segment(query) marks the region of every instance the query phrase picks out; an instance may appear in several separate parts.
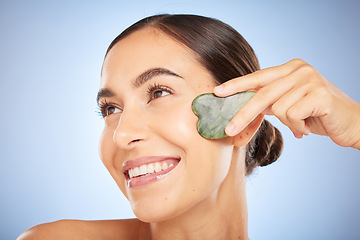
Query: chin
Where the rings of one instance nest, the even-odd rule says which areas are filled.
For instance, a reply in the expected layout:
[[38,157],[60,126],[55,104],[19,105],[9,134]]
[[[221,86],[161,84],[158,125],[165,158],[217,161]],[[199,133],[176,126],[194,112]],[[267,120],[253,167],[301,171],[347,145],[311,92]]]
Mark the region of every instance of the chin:
[[153,206],[134,206],[132,203],[132,208],[135,215],[138,219],[144,222],[151,223],[163,222],[164,221],[169,220],[178,216],[182,213],[179,209],[171,209],[167,207],[162,204],[157,204],[157,206],[151,205]]
[[[153,223],[166,221],[175,218],[180,215],[184,214],[187,211],[193,206],[195,199],[191,198],[191,194],[180,190],[175,187],[172,191],[167,191],[163,189],[152,189],[152,194],[147,193],[146,196],[138,196],[130,195],[129,198],[130,204],[134,214],[140,220],[144,222]],[[187,199],[183,197],[187,195]]]

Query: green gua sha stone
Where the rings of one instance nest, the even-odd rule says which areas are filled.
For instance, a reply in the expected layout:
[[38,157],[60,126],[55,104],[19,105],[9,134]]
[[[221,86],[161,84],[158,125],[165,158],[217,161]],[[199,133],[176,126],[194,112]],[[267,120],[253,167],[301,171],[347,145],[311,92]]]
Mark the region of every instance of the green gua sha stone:
[[200,95],[193,100],[192,105],[192,109],[195,114],[199,117],[197,124],[197,129],[200,135],[208,139],[218,139],[226,137],[225,128],[231,120],[240,109],[256,92],[249,91],[238,93],[227,97],[217,97],[212,93],[208,93]]

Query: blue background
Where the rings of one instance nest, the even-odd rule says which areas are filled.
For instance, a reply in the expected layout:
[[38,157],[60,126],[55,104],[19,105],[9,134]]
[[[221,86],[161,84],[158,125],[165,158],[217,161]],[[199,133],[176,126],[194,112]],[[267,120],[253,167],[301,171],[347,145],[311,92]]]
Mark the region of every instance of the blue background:
[[[360,80],[358,72],[360,67],[360,5],[358,1],[163,1],[24,1],[0,1],[0,90],[1,113],[0,124],[0,239],[14,239],[23,231],[36,224],[61,219],[108,219],[133,217],[129,205],[102,164],[98,154],[98,141],[103,125],[102,119],[98,116],[95,98],[99,85],[100,69],[105,51],[111,40],[129,25],[146,16],[161,13],[193,13],[217,18],[233,26],[248,40],[255,50],[263,68],[281,64],[293,58],[303,58],[355,100],[360,102]],[[280,239],[360,239],[360,154],[358,150],[339,147],[325,137],[311,135],[301,140],[295,139],[290,131],[279,123],[275,118],[268,117],[284,134],[285,148],[282,157],[275,164],[260,169],[248,178],[249,235],[252,240]]]

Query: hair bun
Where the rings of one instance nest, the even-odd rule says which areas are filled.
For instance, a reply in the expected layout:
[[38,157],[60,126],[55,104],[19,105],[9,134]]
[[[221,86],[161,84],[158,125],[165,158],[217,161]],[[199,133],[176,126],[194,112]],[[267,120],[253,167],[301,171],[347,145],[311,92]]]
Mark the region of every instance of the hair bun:
[[248,145],[248,149],[246,159],[246,167],[247,175],[251,174],[254,168],[258,166],[265,166],[270,164],[276,161],[280,157],[283,147],[283,139],[281,134],[279,130],[266,120],[264,120],[261,125],[257,132]]

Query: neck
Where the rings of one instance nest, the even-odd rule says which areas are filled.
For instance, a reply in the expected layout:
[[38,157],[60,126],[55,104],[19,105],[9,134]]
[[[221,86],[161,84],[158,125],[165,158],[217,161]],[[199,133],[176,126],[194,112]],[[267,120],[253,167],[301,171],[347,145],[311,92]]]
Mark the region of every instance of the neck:
[[214,194],[196,205],[184,213],[172,219],[162,222],[150,224],[151,234],[153,240],[171,239],[220,239],[237,239],[248,240],[247,229],[247,209],[246,198],[244,166],[245,153],[242,148],[235,148],[231,165],[227,176]]

